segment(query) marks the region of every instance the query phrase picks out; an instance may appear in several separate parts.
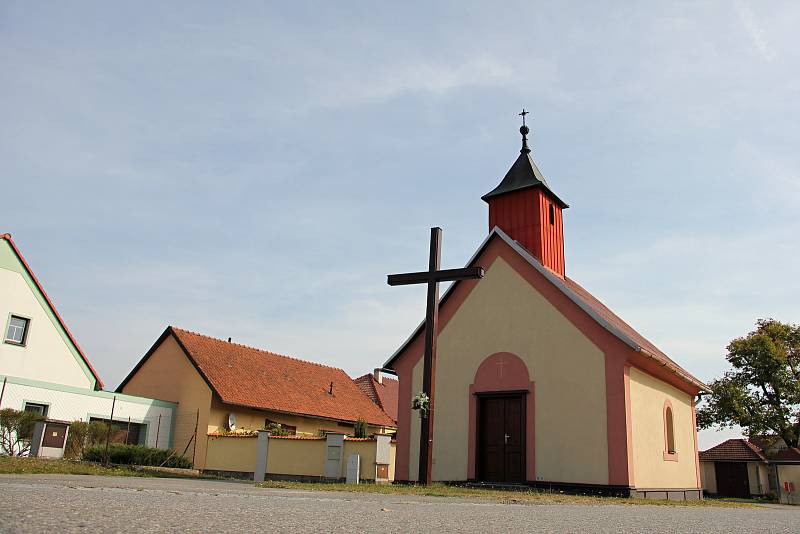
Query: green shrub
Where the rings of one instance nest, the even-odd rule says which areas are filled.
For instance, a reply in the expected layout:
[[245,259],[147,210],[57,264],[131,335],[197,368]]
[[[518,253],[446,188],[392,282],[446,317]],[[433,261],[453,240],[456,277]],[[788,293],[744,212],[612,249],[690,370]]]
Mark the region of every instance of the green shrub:
[[105,442],[107,431],[107,425],[101,422],[88,422],[76,421],[70,424],[68,436],[65,451],[65,458],[72,459],[81,458],[85,448],[100,444]]
[[25,455],[29,452],[35,423],[45,419],[38,413],[7,408],[0,410],[0,455],[17,456],[21,456]]
[[[129,465],[160,466],[179,468],[192,468],[192,463],[189,459],[170,450],[152,448],[140,445],[130,445],[115,443],[108,446],[109,461],[114,464]],[[95,462],[103,462],[105,457],[105,444],[86,447],[83,452],[82,459]]]

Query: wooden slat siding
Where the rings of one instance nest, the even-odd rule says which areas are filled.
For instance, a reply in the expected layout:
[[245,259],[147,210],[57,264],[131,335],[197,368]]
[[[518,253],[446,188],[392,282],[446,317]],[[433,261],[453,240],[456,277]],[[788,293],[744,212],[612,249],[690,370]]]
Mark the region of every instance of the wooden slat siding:
[[[498,227],[523,246],[544,265],[563,277],[564,270],[563,220],[561,207],[543,190],[537,188],[520,190],[492,198],[489,202],[489,229]],[[549,224],[549,208],[552,203],[554,210],[554,225]]]

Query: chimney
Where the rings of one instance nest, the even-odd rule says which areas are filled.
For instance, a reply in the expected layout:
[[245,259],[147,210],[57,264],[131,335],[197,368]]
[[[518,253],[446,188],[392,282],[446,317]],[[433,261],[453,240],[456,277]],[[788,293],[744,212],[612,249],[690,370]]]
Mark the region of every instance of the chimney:
[[375,381],[382,385],[383,382],[383,378],[384,374],[381,368],[375,368],[373,374]]

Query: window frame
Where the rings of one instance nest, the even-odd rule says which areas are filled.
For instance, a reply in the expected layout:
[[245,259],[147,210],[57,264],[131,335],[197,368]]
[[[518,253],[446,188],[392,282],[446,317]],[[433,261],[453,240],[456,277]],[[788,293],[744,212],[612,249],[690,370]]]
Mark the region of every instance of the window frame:
[[662,413],[664,432],[664,442],[663,459],[666,461],[678,461],[678,455],[675,434],[675,412],[669,399],[664,402]]
[[40,401],[35,401],[23,400],[23,406],[22,411],[30,411],[26,408],[31,405],[43,408],[42,413],[40,415],[45,418],[49,418],[49,412],[50,404]]
[[[28,337],[32,320],[30,317],[16,313],[10,312],[7,319],[5,326],[3,339],[4,343],[16,346],[24,347],[27,345]],[[24,320],[25,322],[25,326],[21,342],[20,342],[8,337],[10,325],[13,318]]]

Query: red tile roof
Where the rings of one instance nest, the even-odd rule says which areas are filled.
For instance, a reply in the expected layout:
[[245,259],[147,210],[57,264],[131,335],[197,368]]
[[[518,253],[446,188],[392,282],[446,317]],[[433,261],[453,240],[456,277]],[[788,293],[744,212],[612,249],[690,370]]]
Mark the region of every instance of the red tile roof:
[[373,374],[366,374],[354,380],[358,387],[390,417],[397,422],[398,412],[399,384],[398,380],[389,378],[384,376],[381,384],[376,380]]
[[[395,426],[395,422],[366,396],[343,370],[278,354],[168,326],[167,331],[173,334],[199,372],[224,403],[260,409],[352,422],[362,418],[371,424],[381,426]],[[121,389],[142,363],[120,384]],[[328,393],[333,382],[333,394]]]
[[676,363],[651,342],[618,316],[598,299],[572,279],[565,277],[564,281],[567,287],[571,290],[590,308],[598,315],[613,327],[622,332],[636,343],[641,350],[657,361],[668,367],[672,372],[703,389],[708,388]]
[[790,448],[786,449],[783,449],[777,452],[770,460],[779,463],[787,462],[796,463],[794,462],[800,463],[800,448]]
[[710,449],[704,451],[700,451],[699,455],[700,461],[766,461],[766,457],[762,453],[755,445],[744,439],[729,439],[724,442]]
[[42,285],[39,281],[16,245],[13,240],[10,233],[0,234],[0,239],[6,240],[9,244],[11,248],[22,264],[47,303],[62,328],[91,373],[95,379],[96,383],[95,389],[102,390],[104,385],[102,380],[77,342]]

